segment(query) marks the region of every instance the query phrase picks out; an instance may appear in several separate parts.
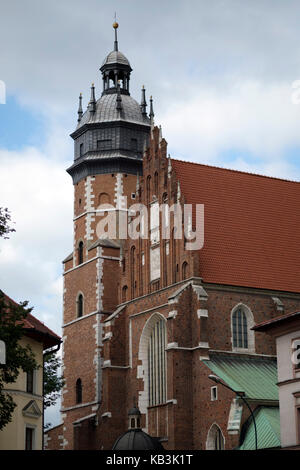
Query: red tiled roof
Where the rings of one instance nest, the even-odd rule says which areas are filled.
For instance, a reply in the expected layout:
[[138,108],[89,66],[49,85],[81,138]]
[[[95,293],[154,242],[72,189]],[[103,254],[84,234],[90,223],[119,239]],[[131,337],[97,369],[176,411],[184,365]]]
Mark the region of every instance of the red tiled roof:
[[[48,348],[57,345],[61,342],[61,338],[44,324],[30,313],[28,313],[26,317],[22,322],[27,335],[34,337],[44,343],[45,348]],[[3,293],[5,298],[7,302],[16,305],[20,305],[7,295],[8,294]]]
[[176,160],[172,160],[172,165],[180,182],[181,191],[189,204],[205,204],[204,228],[205,236],[204,247],[199,251],[201,276],[204,282],[294,292],[300,292],[300,183],[199,164]]

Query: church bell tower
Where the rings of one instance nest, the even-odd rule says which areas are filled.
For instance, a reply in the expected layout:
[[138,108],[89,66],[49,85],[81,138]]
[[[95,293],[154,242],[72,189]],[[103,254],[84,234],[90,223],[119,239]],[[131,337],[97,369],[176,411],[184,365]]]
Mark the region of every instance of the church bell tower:
[[96,229],[102,214],[98,206],[108,205],[110,211],[126,210],[126,197],[128,206],[135,200],[138,175],[142,174],[142,159],[144,149],[148,142],[154,114],[151,100],[150,115],[145,111],[147,106],[144,86],[140,105],[130,94],[130,77],[132,69],[128,59],[119,50],[117,33],[118,25],[115,21],[113,27],[115,32],[114,49],[106,57],[100,69],[102,76],[102,95],[97,99],[94,83],[92,84],[90,98],[87,108],[83,113],[83,98],[80,93],[77,126],[71,136],[74,141],[74,163],[66,170],[72,177],[74,188],[74,241],[72,253],[64,260],[64,277],[63,356],[65,384],[62,395],[63,449],[73,449],[76,445],[76,428],[91,419],[95,422],[101,418],[102,409],[110,409],[105,401],[110,396],[103,383],[103,322],[115,309],[119,302],[120,293],[119,276],[122,269],[122,253],[117,237],[103,240]]

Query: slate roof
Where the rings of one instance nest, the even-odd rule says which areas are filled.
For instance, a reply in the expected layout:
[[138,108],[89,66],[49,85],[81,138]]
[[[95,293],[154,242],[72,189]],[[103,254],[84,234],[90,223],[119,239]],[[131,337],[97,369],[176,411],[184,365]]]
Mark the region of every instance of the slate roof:
[[105,65],[115,64],[119,64],[126,65],[130,67],[130,64],[128,60],[122,52],[118,51],[111,51],[104,60],[102,66],[102,67]]
[[201,275],[204,282],[300,293],[300,226],[299,222],[300,206],[300,183],[281,179],[274,178],[172,159],[172,166],[180,182],[181,192],[184,196],[186,203],[197,204],[204,204],[204,230],[205,234],[204,247],[199,251]]
[[123,120],[127,122],[142,124],[149,126],[149,120],[144,118],[142,114],[141,108],[137,101],[129,95],[123,94],[121,96],[121,100],[122,109],[121,114],[117,109],[117,93],[113,93],[109,94],[105,94],[96,102],[96,110],[93,114],[87,109],[83,115],[81,120],[79,123],[77,129],[88,123],[110,122]]

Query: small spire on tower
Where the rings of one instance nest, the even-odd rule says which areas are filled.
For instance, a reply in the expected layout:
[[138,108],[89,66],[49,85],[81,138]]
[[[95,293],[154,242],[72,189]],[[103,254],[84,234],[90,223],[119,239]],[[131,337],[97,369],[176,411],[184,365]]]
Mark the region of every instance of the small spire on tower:
[[118,51],[118,43],[117,34],[117,30],[119,26],[119,25],[116,20],[116,12],[115,14],[115,20],[113,24],[113,27],[115,31],[115,36],[114,47],[114,51]]
[[82,93],[80,93],[79,97],[79,101],[78,116],[78,122],[80,122],[83,114],[82,103]]
[[154,122],[154,118],[153,120],[154,116],[153,105],[153,100],[151,95],[150,97],[150,112],[149,114],[151,125],[152,126]]
[[142,89],[142,94],[141,101],[141,105],[140,105],[143,117],[146,117],[147,115],[146,108],[147,106],[145,94],[145,89],[143,84]]
[[95,88],[94,83],[92,83],[91,88],[91,96],[89,104],[89,108],[90,112],[95,112],[96,110],[96,105],[95,92]]

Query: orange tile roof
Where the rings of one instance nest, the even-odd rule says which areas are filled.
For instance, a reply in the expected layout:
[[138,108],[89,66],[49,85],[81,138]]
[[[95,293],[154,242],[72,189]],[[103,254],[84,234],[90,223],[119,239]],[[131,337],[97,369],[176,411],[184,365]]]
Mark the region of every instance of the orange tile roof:
[[[30,313],[28,313],[25,319],[22,321],[24,330],[26,330],[26,334],[39,340],[43,343],[45,348],[49,348],[61,343],[61,338],[44,324],[44,323],[39,320]],[[7,295],[7,294],[3,293],[8,305],[9,304],[20,305]]]
[[201,276],[204,282],[294,292],[300,292],[300,183],[281,179],[274,178],[172,159],[172,166],[180,183],[182,193],[189,204],[204,204],[205,208],[205,236],[204,247],[199,251]]

